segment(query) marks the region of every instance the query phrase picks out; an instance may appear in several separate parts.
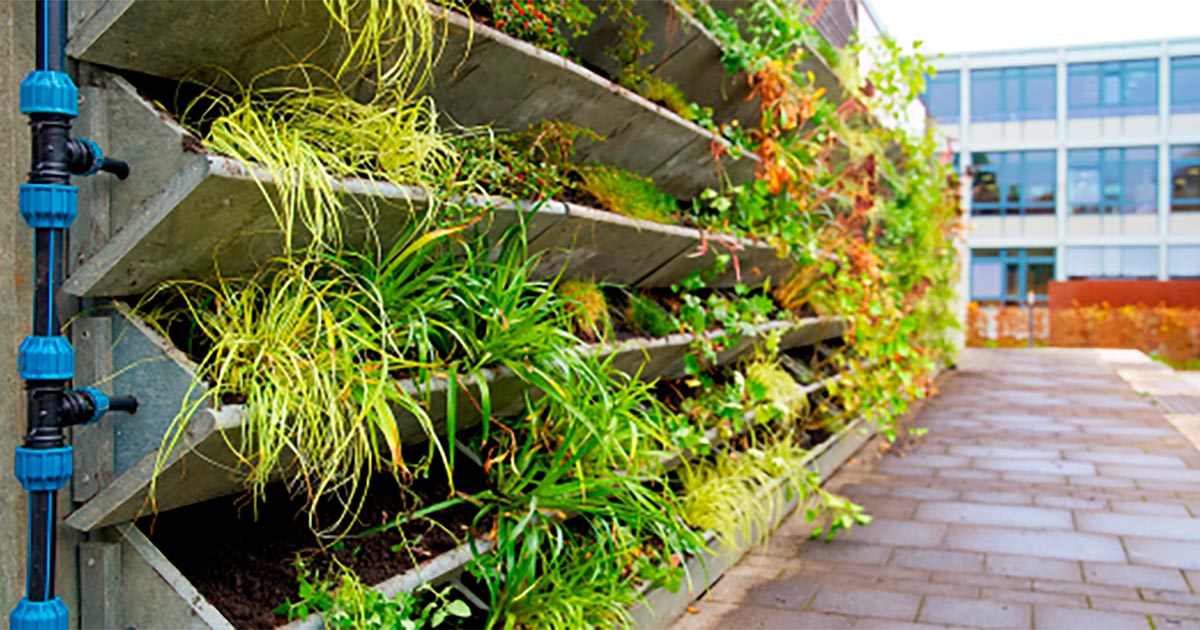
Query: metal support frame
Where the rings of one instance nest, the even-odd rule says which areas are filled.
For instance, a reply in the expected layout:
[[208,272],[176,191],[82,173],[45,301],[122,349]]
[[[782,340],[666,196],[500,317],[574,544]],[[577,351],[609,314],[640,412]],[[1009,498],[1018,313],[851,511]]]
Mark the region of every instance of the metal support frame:
[[62,333],[57,301],[63,277],[66,232],[77,214],[77,189],[69,183],[71,175],[91,175],[103,170],[124,179],[130,171],[125,163],[105,157],[99,147],[89,140],[71,137],[71,120],[77,116],[77,88],[65,72],[66,0],[38,0],[36,4],[37,68],[26,76],[20,87],[20,112],[29,116],[32,133],[32,164],[28,182],[19,188],[19,213],[34,231],[35,273],[32,334],[21,343],[17,364],[27,392],[27,429],[23,445],[16,447],[14,473],[29,495],[26,592],[9,616],[10,626],[17,630],[54,630],[67,628],[69,611],[55,592],[56,494],[71,479],[74,456],[64,434],[65,427],[94,422],[111,410],[136,411],[138,401],[131,397],[110,397],[95,388],[67,389],[74,376],[74,350]]

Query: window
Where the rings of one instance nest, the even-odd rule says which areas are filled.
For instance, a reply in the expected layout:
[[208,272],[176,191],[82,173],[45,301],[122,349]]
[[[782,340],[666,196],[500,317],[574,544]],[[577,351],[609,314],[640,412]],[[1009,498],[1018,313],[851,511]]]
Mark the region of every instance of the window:
[[1200,212],[1200,145],[1171,147],[1171,171],[1172,185],[1171,208],[1172,212]]
[[1077,64],[1068,65],[1068,117],[1075,118],[1111,116],[1154,115],[1158,114],[1158,62],[1154,60],[1135,60],[1116,62]]
[[974,174],[972,192],[972,215],[1055,214],[1056,155],[1054,151],[1028,151],[1024,152],[978,152],[972,154],[972,166]]
[[1200,245],[1185,245],[1183,246],[1169,246],[1168,251],[1168,274],[1172,277],[1200,277]]
[[1068,278],[1157,278],[1159,267],[1159,249],[1153,246],[1111,247],[1069,247],[1066,252],[1066,268]]
[[959,124],[960,116],[960,71],[942,71],[931,77],[927,77],[926,91],[922,96],[922,100],[926,106],[931,117],[939,123],[949,125]]
[[1172,113],[1200,113],[1200,56],[1173,58],[1171,62],[1171,99],[1170,108]]
[[1157,212],[1157,150],[1151,147],[1141,148],[1083,149],[1068,151],[1068,202],[1075,214],[1153,214]]
[[980,70],[972,71],[970,77],[971,118],[973,122],[992,122],[1049,119],[1056,118],[1056,83],[1054,66],[1035,66]]
[[977,301],[995,301],[1024,302],[1027,292],[1033,291],[1037,299],[1044,300],[1048,292],[1049,283],[1054,278],[1054,248],[1041,248],[1037,249],[972,249],[971,272],[971,297]]

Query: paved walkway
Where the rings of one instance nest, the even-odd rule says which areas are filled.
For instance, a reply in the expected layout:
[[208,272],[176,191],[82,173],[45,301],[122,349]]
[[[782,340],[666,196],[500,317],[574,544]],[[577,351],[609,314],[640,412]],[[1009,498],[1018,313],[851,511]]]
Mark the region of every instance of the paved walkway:
[[792,516],[764,548],[752,552],[676,623],[675,628],[914,628],[919,627],[1070,628],[1200,628],[1200,451],[1172,422],[1200,442],[1200,417],[1192,411],[1200,396],[1175,374],[1135,352],[1084,350],[970,350],[939,396],[931,400],[909,425],[929,427],[929,434],[878,457],[862,453],[831,480],[831,487],[864,505],[876,521],[830,543],[807,542],[803,517]]

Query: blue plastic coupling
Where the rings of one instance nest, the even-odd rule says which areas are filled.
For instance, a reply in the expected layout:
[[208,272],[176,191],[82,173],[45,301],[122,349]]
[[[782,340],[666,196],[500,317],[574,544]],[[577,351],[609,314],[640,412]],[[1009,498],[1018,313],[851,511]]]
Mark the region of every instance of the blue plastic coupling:
[[27,336],[19,347],[18,358],[18,369],[23,379],[45,381],[65,381],[73,378],[75,361],[74,350],[69,341],[64,336]]
[[104,155],[102,149],[94,142],[85,138],[79,137],[74,140],[87,146],[92,156],[91,166],[89,170],[79,175],[83,176],[92,176],[98,173],[104,164]]
[[76,117],[78,112],[78,90],[69,76],[61,71],[35,70],[27,73],[20,86],[20,111],[24,114],[57,114]]
[[40,602],[31,602],[26,598],[22,598],[10,614],[10,627],[14,630],[66,630],[68,626],[68,609],[60,597],[56,596],[49,600]]
[[14,470],[16,477],[27,492],[43,492],[56,491],[65,486],[73,473],[73,447],[67,446],[45,449],[33,449],[20,446],[15,448]]
[[68,228],[76,218],[78,205],[78,192],[76,186],[60,184],[37,184],[28,183],[20,185],[19,200],[19,212],[31,228]]
[[90,419],[82,424],[91,424],[101,419],[110,410],[110,398],[102,391],[98,389],[89,387],[82,387],[74,390],[85,394],[91,398],[93,402],[94,412]]

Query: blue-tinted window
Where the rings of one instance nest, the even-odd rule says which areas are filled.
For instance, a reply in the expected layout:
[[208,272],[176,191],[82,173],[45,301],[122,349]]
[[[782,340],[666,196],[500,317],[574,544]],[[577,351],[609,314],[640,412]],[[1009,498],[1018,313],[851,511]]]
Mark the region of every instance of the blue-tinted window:
[[1200,56],[1175,58],[1171,60],[1171,101],[1170,108],[1173,113],[1193,113],[1200,112]]
[[1026,151],[1022,152],[977,152],[972,154],[972,169],[974,174],[972,192],[972,215],[1055,214],[1056,155],[1054,151]]
[[1068,68],[1068,116],[1073,118],[1138,115],[1153,115],[1158,113],[1158,62],[1154,60],[1134,60],[1116,62],[1071,64]]
[[1200,145],[1171,147],[1171,169],[1172,185],[1171,210],[1175,212],[1200,212]]
[[1024,302],[1028,291],[1033,291],[1038,301],[1047,299],[1049,281],[1054,279],[1055,257],[1053,248],[1039,249],[974,249],[971,254],[971,299],[977,301]]
[[927,79],[926,90],[922,97],[931,117],[938,122],[947,125],[958,124],[960,117],[960,71],[942,71]]
[[1056,117],[1055,99],[1056,95],[1055,66],[1033,66],[978,70],[972,71],[970,76],[971,88],[970,93],[972,122],[989,122],[1052,119]]
[[1156,278],[1159,271],[1159,248],[1154,246],[1130,246],[1126,247],[1110,246],[1067,247],[1065,258],[1067,278]]
[[1076,214],[1153,214],[1157,212],[1157,149],[1150,147],[1140,148],[1083,149],[1068,151],[1068,179],[1067,183],[1068,203]]

